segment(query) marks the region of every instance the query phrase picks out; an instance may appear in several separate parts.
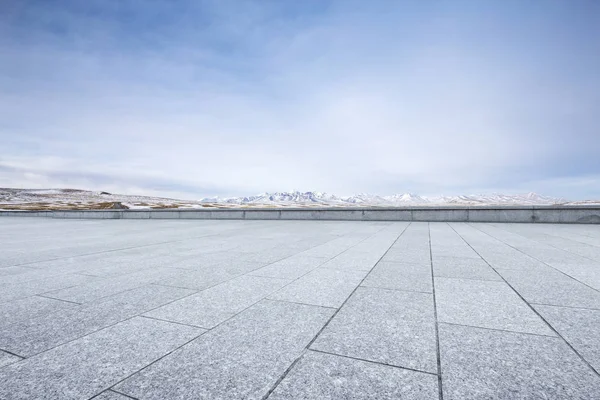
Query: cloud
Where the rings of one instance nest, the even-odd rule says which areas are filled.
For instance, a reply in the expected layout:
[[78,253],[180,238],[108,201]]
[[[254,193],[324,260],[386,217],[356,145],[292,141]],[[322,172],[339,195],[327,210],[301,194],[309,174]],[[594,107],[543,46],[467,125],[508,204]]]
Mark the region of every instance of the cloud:
[[590,188],[580,182],[594,182],[600,170],[597,105],[600,101],[598,75],[598,42],[591,33],[600,33],[581,8],[519,10],[535,20],[524,20],[514,4],[474,7],[466,4],[404,7],[356,2],[180,2],[100,2],[67,2],[63,8],[37,5],[13,9],[2,25],[0,47],[6,61],[0,67],[0,183],[4,186],[58,186],[108,188],[115,192],[155,194],[165,190],[183,197],[244,194],[293,188],[348,194],[359,192],[390,193],[409,191],[431,194],[544,189],[544,193],[567,197],[600,196],[600,187]]

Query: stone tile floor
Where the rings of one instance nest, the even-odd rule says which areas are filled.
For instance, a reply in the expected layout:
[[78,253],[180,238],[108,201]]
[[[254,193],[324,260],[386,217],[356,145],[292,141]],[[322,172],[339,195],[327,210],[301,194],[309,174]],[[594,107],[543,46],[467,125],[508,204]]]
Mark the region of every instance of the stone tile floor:
[[0,399],[368,399],[600,399],[600,225],[558,225],[305,221],[65,220],[0,217]]

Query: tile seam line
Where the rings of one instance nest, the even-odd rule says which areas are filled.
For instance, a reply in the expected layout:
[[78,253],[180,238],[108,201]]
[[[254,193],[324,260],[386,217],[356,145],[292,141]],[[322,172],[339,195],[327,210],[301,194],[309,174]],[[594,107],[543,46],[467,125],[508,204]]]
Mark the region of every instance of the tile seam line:
[[25,298],[32,297],[37,297],[49,299],[57,301],[62,302],[68,303],[76,305],[83,305],[83,303],[76,302],[68,300],[65,300],[47,296],[43,295],[46,293],[42,292],[44,293],[33,294],[35,295],[25,297]]
[[[276,389],[279,385],[300,360],[319,336],[326,328],[347,302],[358,289],[371,272],[383,258],[391,248],[406,231],[413,222],[408,222],[402,231],[379,259],[361,281],[347,297],[342,304],[332,315],[323,326],[309,342],[299,355],[283,373],[269,390],[262,398],[262,400],[266,400]],[[393,225],[393,223],[389,223],[369,237],[370,238],[388,227]]]
[[560,305],[544,303],[535,302],[531,302],[531,304],[535,305],[552,307],[561,308],[565,308],[578,310],[582,310],[595,311],[600,312],[600,306],[599,308],[581,307],[574,306]]
[[[180,242],[190,240],[203,238],[213,236],[217,236],[223,232],[218,233],[198,236],[182,239],[172,241],[160,242],[149,244],[137,246],[127,247],[107,250],[96,252],[80,254],[70,256],[34,261],[25,263],[8,265],[9,267],[18,266],[26,266],[42,262],[46,262],[57,261],[65,259],[83,257],[93,255],[102,254],[121,251],[141,248],[162,245],[172,243]],[[27,267],[31,268],[40,269],[34,267]]]
[[[579,257],[587,259],[595,263],[598,263],[598,260],[592,258],[587,256],[576,253],[570,250],[565,249],[552,244],[548,243],[526,236],[522,233],[517,232],[498,227],[498,226],[487,223],[490,227],[503,231],[507,233],[519,236],[531,241],[542,244],[573,255]],[[553,235],[545,233],[540,233],[534,232],[534,234],[547,236],[549,238],[559,239],[565,241],[572,242],[577,246],[587,247],[594,250],[600,251],[600,246],[598,246],[587,243],[575,241],[565,237]]]
[[[325,260],[321,263],[309,271],[302,275],[292,280],[288,283],[275,291],[268,294],[265,298],[269,296],[284,290],[287,287],[291,285],[305,276],[311,273],[317,269],[323,267],[321,266],[332,260],[345,253],[351,249],[367,240],[376,235],[390,225],[385,225],[385,226],[363,239],[339,253]],[[247,274],[251,274],[254,270],[247,273]],[[358,284],[360,285],[364,280],[364,279]],[[338,270],[339,271],[347,271],[345,270]],[[379,262],[378,261],[375,265]]]
[[[30,355],[24,358],[31,358],[47,352],[75,341],[88,336],[112,327],[119,324],[130,320],[137,317],[142,317],[144,313],[152,311],[155,309],[171,303],[193,295],[198,292],[195,292],[169,302],[154,308],[118,321],[91,332],[85,334],[64,342]],[[78,312],[85,312],[85,310],[75,310]],[[138,289],[136,288],[128,290],[128,291]],[[123,293],[128,292],[126,291],[118,293]],[[170,321],[164,321],[167,322],[172,322]]]
[[[167,244],[171,243],[182,242],[190,240],[197,239],[214,236],[218,236],[226,233],[230,231],[235,231],[235,229],[231,229],[224,231],[220,231],[216,233],[212,233],[208,234],[170,241],[153,243],[144,245],[121,248],[89,253],[80,254],[72,256],[53,258],[55,259],[49,259],[17,264],[8,265],[9,267],[16,266],[25,266],[41,262],[57,261],[62,259],[82,257],[92,255],[101,254],[125,250],[128,250],[140,248]],[[246,228],[240,229],[240,231],[252,230],[251,227],[244,227]],[[34,267],[27,267],[30,268],[36,268]]]
[[13,356],[19,357],[21,360],[19,361],[21,361],[27,358],[27,357],[22,356],[10,351],[3,348],[0,348],[0,351],[4,352]]
[[[259,266],[251,271],[233,276],[229,279],[219,282],[202,289],[188,288],[163,284],[152,282],[145,284],[110,295],[101,297],[95,300],[105,301],[113,296],[125,293],[138,289],[142,287],[154,285],[155,286],[169,287],[194,291],[195,292],[178,299],[164,304],[158,307],[157,308],[167,305],[175,301],[177,301],[189,296],[196,294],[232,280],[255,271],[261,268],[274,264],[278,262],[294,256],[294,255],[285,257],[264,265]],[[45,297],[57,300],[63,300],[56,298],[47,295],[53,292],[73,287],[77,287],[82,285],[76,285],[69,287],[40,293],[46,295]],[[310,247],[309,249],[325,244],[336,239],[335,237],[323,243]],[[136,315],[137,316],[155,310],[156,308],[152,309]],[[168,267],[155,267],[158,268],[170,268]],[[125,276],[129,274],[125,274],[120,276]],[[134,274],[137,272],[133,272],[130,274]],[[81,304],[87,304],[86,302]]]
[[433,376],[438,376],[437,374],[432,372],[416,369],[401,366],[392,364],[360,358],[330,352],[314,349],[308,349],[307,352],[312,352],[325,354],[348,359],[365,362],[372,364],[404,370],[409,371],[426,374]]
[[[218,327],[250,308],[259,302],[265,299],[264,298],[249,305],[243,309],[216,325],[211,328],[206,330],[199,335],[188,341],[157,359],[132,373],[126,377],[115,383],[109,387],[109,389],[121,393],[117,390],[113,388],[138,373],[144,370],[157,363],[177,350],[182,348],[193,341],[197,339],[201,336],[212,331]],[[308,250],[321,245],[323,245],[338,238],[333,238],[323,243],[318,244],[309,248]],[[269,265],[273,264],[280,261],[293,256],[293,255],[275,261]],[[244,273],[230,279],[230,280],[248,274]],[[149,311],[143,312],[146,313],[152,311],[155,309],[162,307],[163,306],[159,306]],[[188,295],[188,297],[198,293],[199,292]],[[260,266],[255,269],[259,269],[265,266]],[[142,316],[143,313],[136,315],[137,316]],[[219,285],[221,283],[214,285],[213,286]],[[254,271],[253,270],[247,273]],[[167,303],[169,304],[173,302]]]
[[[600,373],[575,349],[573,345],[566,340],[540,313],[509,283],[498,272],[495,268],[488,263],[488,264],[502,279],[519,297],[550,329],[580,358],[592,371],[594,373],[600,378]],[[477,254],[479,254],[451,225],[450,226]],[[487,264],[487,260],[480,255],[480,256]],[[478,231],[481,233],[486,233],[480,231],[476,229]],[[476,228],[470,227],[474,229]]]
[[[545,233],[540,233],[543,235],[548,236],[552,238],[556,238],[571,242],[577,245],[582,245],[586,246],[600,250],[600,246],[589,244],[590,243],[581,242],[561,236]],[[523,234],[501,228],[496,226],[491,223],[486,224],[498,229],[521,236],[533,241],[540,242],[535,239],[531,239],[523,235]],[[548,244],[549,246],[554,247],[561,250],[589,259],[589,257],[579,255],[568,250],[562,249],[553,245]],[[596,260],[590,259],[594,261]]]
[[439,330],[439,323],[437,309],[437,305],[435,287],[435,277],[433,265],[433,255],[431,239],[431,223],[429,222],[427,223],[428,231],[428,241],[430,258],[430,262],[431,276],[433,301],[434,321],[435,325],[436,347],[436,358],[438,375],[438,392],[439,400],[443,400],[443,382],[442,378],[441,355],[440,349]]
[[142,314],[139,317],[163,322],[175,324],[193,328],[202,329],[206,331],[210,330],[210,328],[194,325],[173,321],[168,320],[149,316]]
[[140,400],[136,397],[134,397],[130,395],[123,393],[114,389],[108,389],[105,391],[110,391],[118,394],[133,400]]
[[414,293],[418,293],[423,294],[432,295],[432,292],[421,291],[417,290],[404,289],[392,288],[383,287],[371,286],[367,284],[368,285],[360,285],[360,287],[374,289],[392,291],[405,292]]
[[279,299],[272,299],[267,296],[265,299],[270,301],[288,303],[306,306],[323,308],[331,310],[335,310],[338,308],[334,307],[324,306],[315,304],[311,304],[298,302],[285,300]]
[[462,324],[442,321],[440,321],[440,324],[444,324],[448,325],[465,327],[492,331],[510,333],[528,335],[540,337],[550,338],[560,340],[557,336],[546,335],[542,334],[538,334],[527,332],[517,331],[513,331],[505,329],[501,329],[478,326]]
[[[545,262],[511,245],[496,237],[469,224],[469,226],[499,242],[521,253],[526,256],[531,258],[562,274],[595,291],[600,292],[599,290],[579,280],[568,274]],[[577,256],[579,255],[573,253],[569,253]],[[543,244],[544,243],[535,241],[537,243]],[[559,250],[565,251],[564,250],[557,248]],[[511,231],[506,233],[512,233]],[[529,239],[523,236],[522,237]]]
[[445,276],[435,275],[436,278],[449,279],[463,280],[474,281],[493,282],[500,282],[502,281],[491,279],[478,279],[474,278],[458,277]]
[[110,389],[106,389],[90,398],[87,400],[95,400],[97,399],[105,393],[107,393],[112,392],[125,397],[129,399],[138,400],[140,399],[118,392],[115,390],[108,388]]
[[[18,356],[24,358],[29,358],[46,352],[74,341],[111,327],[123,322],[127,321],[136,317],[141,317],[145,314],[175,302],[194,295],[206,290],[244,275],[243,273],[225,281],[217,283],[200,291],[194,291],[194,292],[161,305],[134,315],[106,326],[94,331],[70,340],[26,357]],[[210,329],[202,328],[207,330],[204,333],[217,327],[258,302],[257,301],[229,318]],[[142,285],[116,294],[120,294],[135,290],[141,287],[153,285],[150,283],[148,284]],[[106,299],[112,296],[106,296],[100,299]],[[85,310],[78,310],[79,312],[83,312]],[[272,262],[275,263],[283,259]],[[136,371],[136,372],[140,371],[146,367]],[[319,246],[318,244],[313,247]],[[171,320],[166,322],[172,322]]]

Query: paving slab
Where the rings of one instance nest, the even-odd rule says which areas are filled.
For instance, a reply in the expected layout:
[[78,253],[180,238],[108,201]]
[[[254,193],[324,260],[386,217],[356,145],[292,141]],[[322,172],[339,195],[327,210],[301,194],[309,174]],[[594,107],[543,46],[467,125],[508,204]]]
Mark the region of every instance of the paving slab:
[[0,351],[0,368],[19,361],[23,359],[22,358],[6,352],[1,350]]
[[369,271],[371,270],[383,255],[386,251],[375,252],[375,251],[367,253],[360,251],[354,251],[351,249],[338,255],[319,266],[319,268],[342,270]]
[[600,378],[559,338],[459,326],[440,323],[439,328],[443,392],[445,400],[482,399],[594,399],[600,392]]
[[240,253],[235,254],[229,251],[225,252],[201,254],[200,255],[183,260],[179,263],[175,264],[174,267],[183,269],[198,270],[204,270],[209,269],[222,271],[234,275],[238,275],[252,271],[269,264],[269,262],[243,259],[238,258]]
[[549,267],[542,269],[537,269],[528,271],[516,270],[498,270],[499,274],[522,296],[530,303],[546,304],[551,305],[577,307],[600,309],[600,292],[564,274]]
[[138,398],[147,400],[225,398],[261,399],[270,390],[285,371],[302,353],[304,349],[331,316],[334,311],[323,308],[283,302],[264,300],[149,367],[139,372],[115,387],[117,391]]
[[242,276],[205,290],[147,313],[145,315],[151,317],[205,328],[209,329],[230,318],[241,311],[264,298],[290,282],[289,280],[252,276]]
[[553,336],[554,334],[550,327],[504,282],[485,281],[448,278],[436,278],[435,283],[438,320],[444,322],[486,328]]
[[93,397],[116,383],[203,333],[200,329],[137,317],[30,358],[0,369],[0,398],[13,400],[48,399],[83,399]]
[[434,373],[437,372],[435,326],[432,294],[424,293],[359,287],[353,295],[311,346],[312,349],[372,361]]
[[183,270],[164,278],[154,282],[154,284],[160,285],[177,287],[191,289],[200,291],[237,277],[239,274],[232,273],[225,269],[205,267],[193,270]]
[[93,400],[131,400],[131,397],[123,395],[111,390],[108,390],[104,392],[94,397],[93,396]]
[[150,285],[125,292],[92,304],[81,307],[66,309],[9,325],[0,325],[0,348],[7,350],[22,356],[30,356],[41,352],[81,337],[170,302],[195,293],[191,290]]
[[168,268],[157,268],[149,270],[145,270],[121,276],[107,278],[82,285],[61,289],[55,291],[45,292],[45,296],[57,299],[79,303],[86,303],[117,294],[155,282],[170,278],[179,274],[181,272]]
[[600,372],[600,310],[595,310],[550,306],[538,305],[534,305],[535,309],[556,329],[561,336],[567,340],[584,359],[594,367],[597,372]]
[[271,299],[301,303],[326,307],[339,308],[352,292],[357,287],[367,274],[367,272],[358,270],[337,270],[322,268],[317,268],[278,291],[268,296]]
[[383,261],[378,263],[365,280],[361,286],[384,288],[390,289],[418,291],[432,293],[432,288],[431,269],[430,265],[424,264],[412,264],[393,262],[387,262]]
[[438,387],[437,376],[384,365],[347,358],[313,351],[308,351],[282,381],[269,398],[273,400],[310,399],[402,399],[429,400],[438,398]]
[[564,273],[593,288],[600,291],[600,262],[593,262],[585,260],[582,260],[578,262],[571,260],[570,262],[552,263],[550,265]]
[[321,257],[293,256],[250,272],[251,275],[293,280],[298,278],[315,269],[328,260],[327,258]]
[[78,274],[65,274],[24,282],[10,282],[0,286],[0,303],[2,303],[14,300],[61,289],[79,286],[101,281],[103,278]]
[[430,265],[431,259],[428,247],[422,251],[418,251],[412,246],[407,246],[407,249],[401,248],[393,247],[386,253],[382,259],[382,261],[391,262],[396,262],[417,264]]
[[30,319],[42,315],[51,313],[59,310],[78,307],[76,304],[39,296],[33,296],[16,300],[0,304],[0,320],[4,326],[21,321]]
[[501,281],[502,279],[482,258],[462,258],[453,256],[451,257],[443,256],[445,257],[433,257],[433,266],[434,276],[439,277],[457,278],[483,280]]
[[[438,361],[435,310],[440,331],[443,398],[497,398],[592,399],[598,391],[598,341],[600,226],[587,225],[446,223],[370,221],[152,220],[71,220],[1,217],[0,222],[0,371],[14,371],[0,378],[0,398],[112,399],[262,398],[266,395],[282,398],[437,398]],[[160,326],[195,331],[183,341],[170,340]],[[165,338],[172,344],[155,353]],[[135,328],[118,328],[138,320]],[[432,269],[437,305],[432,291]],[[100,341],[101,332],[112,332]]]

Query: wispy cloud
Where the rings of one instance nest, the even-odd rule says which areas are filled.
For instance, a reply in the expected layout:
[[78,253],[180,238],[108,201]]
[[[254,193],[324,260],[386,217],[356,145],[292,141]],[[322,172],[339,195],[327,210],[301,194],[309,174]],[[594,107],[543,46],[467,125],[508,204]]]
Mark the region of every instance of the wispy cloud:
[[600,103],[600,29],[594,23],[600,9],[595,3],[452,2],[446,3],[337,2],[165,1],[14,2],[0,20],[0,186],[66,186],[154,194],[165,191],[183,197],[242,194],[295,188],[349,194],[357,192],[389,193],[411,191],[428,194],[482,191],[537,191],[570,198],[599,197],[600,158],[596,154],[600,144],[598,107]]

